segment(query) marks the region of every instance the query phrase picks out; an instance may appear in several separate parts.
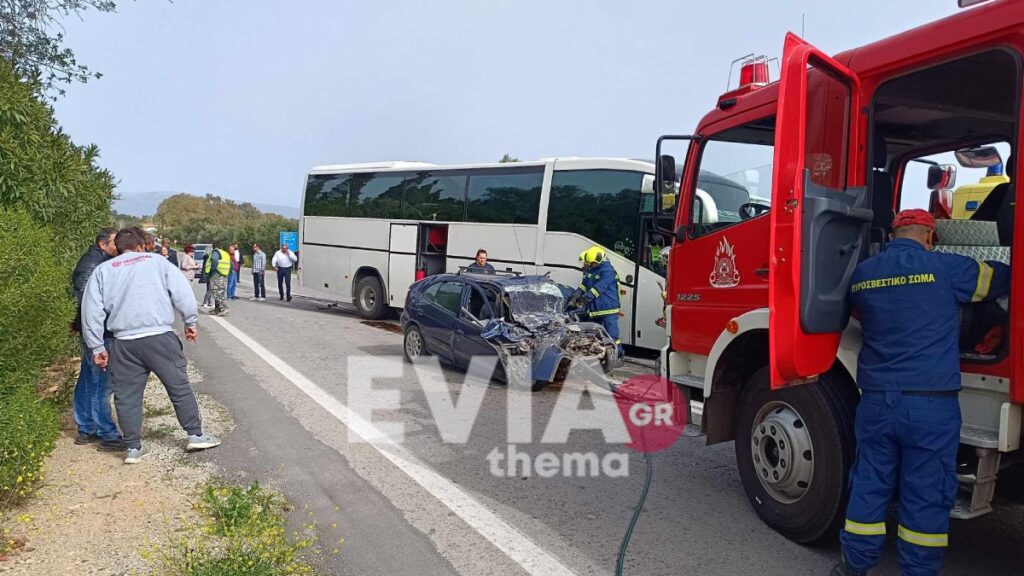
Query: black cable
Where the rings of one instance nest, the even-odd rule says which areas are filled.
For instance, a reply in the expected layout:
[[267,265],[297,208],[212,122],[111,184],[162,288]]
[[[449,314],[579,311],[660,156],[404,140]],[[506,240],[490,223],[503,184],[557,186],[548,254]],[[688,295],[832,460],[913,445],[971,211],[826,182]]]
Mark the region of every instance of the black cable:
[[[641,513],[648,494],[653,474],[653,470],[651,457],[647,450],[645,443],[644,432],[644,426],[639,426],[640,434],[640,446],[643,452],[645,460],[645,479],[643,488],[638,502],[631,517],[629,524],[622,541],[616,563],[616,576],[622,576],[623,572],[625,559],[630,541],[635,527]],[[652,381],[646,389],[642,398],[646,398],[655,381]],[[612,391],[617,395],[626,396],[618,391],[618,387],[611,383]]]
[[[647,452],[644,452],[646,473],[645,483],[638,503],[633,513],[628,527],[621,544],[616,566],[616,576],[622,576],[625,558],[634,528],[642,511],[643,506],[647,497],[653,473],[651,458]],[[643,435],[641,430],[641,436]]]

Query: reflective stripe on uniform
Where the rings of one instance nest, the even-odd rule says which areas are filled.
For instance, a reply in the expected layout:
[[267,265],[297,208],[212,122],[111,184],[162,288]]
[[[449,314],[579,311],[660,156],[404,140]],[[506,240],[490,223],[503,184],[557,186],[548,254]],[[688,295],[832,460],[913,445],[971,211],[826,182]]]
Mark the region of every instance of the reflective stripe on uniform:
[[600,292],[598,291],[594,288],[590,288],[590,292],[596,297],[600,295]]
[[948,534],[944,533],[938,534],[932,534],[916,532],[908,529],[902,525],[898,526],[898,536],[905,541],[912,544],[925,547],[944,547],[948,546]]
[[875,536],[880,535],[884,536],[886,533],[886,527],[884,522],[872,523],[861,523],[846,519],[845,522],[845,531],[852,534],[867,536]]
[[614,309],[602,310],[589,312],[589,315],[593,317],[596,316],[602,316],[612,314],[616,314],[620,312],[620,308],[616,308]]
[[973,302],[978,302],[984,299],[988,295],[990,288],[994,272],[991,266],[984,262],[978,260],[979,270],[976,288],[971,300]]
[[578,287],[578,290],[582,291],[580,292],[585,292],[587,288],[582,284],[581,283]]

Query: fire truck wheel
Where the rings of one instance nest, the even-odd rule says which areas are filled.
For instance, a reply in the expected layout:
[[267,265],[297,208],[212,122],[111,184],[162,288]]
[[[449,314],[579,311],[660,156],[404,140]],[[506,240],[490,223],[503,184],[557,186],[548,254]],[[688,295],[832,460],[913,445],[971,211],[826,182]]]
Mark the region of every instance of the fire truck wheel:
[[382,318],[387,310],[386,299],[380,279],[375,276],[367,276],[360,279],[356,285],[355,292],[356,296],[355,301],[358,312],[363,318],[374,320]]
[[775,391],[770,391],[769,370],[767,366],[754,374],[747,383],[741,395],[735,438],[737,464],[745,492],[751,504],[766,524],[793,541],[806,544],[835,538],[846,507],[848,474],[855,447],[853,428],[857,396],[855,390],[842,371],[833,370],[821,376],[818,382]]

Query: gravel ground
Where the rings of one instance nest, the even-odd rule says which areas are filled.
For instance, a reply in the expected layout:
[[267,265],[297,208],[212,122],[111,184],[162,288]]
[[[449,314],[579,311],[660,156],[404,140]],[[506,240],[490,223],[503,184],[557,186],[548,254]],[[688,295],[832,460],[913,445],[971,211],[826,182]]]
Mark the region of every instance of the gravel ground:
[[[74,425],[63,432],[45,466],[47,483],[33,499],[11,511],[5,524],[10,532],[4,537],[25,540],[25,546],[0,564],[0,574],[34,576],[74,574],[79,575],[119,575],[145,572],[145,564],[138,553],[150,543],[161,540],[187,520],[196,519],[192,507],[201,487],[215,475],[215,465],[190,457],[184,450],[186,435],[177,424],[171,404],[161,384],[154,376],[146,389],[143,442],[152,451],[140,465],[127,466],[122,463],[123,453],[102,453],[89,446],[74,446]],[[234,427],[228,411],[207,395],[198,395],[205,431],[222,437]],[[193,384],[201,381],[202,375],[190,365],[189,374]]]

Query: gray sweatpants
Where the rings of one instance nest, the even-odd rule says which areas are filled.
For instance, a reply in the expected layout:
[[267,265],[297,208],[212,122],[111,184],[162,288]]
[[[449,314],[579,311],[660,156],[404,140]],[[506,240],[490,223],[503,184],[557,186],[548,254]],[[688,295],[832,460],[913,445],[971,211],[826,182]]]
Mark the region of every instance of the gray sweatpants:
[[113,340],[110,352],[110,383],[119,425],[128,448],[140,448],[143,416],[143,397],[150,372],[155,373],[162,383],[172,403],[179,423],[189,435],[202,435],[201,417],[195,394],[188,380],[186,369],[186,362],[181,341],[173,331],[132,340]]

